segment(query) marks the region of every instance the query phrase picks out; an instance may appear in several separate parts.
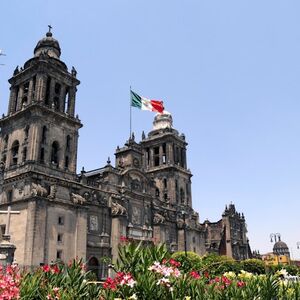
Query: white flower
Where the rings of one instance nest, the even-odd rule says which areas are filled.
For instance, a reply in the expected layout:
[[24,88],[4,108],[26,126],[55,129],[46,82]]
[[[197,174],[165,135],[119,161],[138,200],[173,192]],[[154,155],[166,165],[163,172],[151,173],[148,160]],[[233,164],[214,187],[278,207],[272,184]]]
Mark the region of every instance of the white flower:
[[282,275],[284,277],[288,276],[288,271],[287,273],[286,269],[283,269],[279,270],[275,273],[278,275]]
[[138,300],[137,296],[135,295],[137,294],[134,294],[127,299],[135,300]]
[[127,286],[128,286],[132,288],[133,288],[136,283],[136,281],[131,278],[127,281]]

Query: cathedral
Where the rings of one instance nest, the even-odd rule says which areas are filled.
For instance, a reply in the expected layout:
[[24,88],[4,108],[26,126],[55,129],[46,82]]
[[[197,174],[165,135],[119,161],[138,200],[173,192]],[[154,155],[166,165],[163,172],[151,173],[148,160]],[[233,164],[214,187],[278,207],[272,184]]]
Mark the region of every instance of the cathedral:
[[208,222],[200,223],[198,213],[193,210],[192,201],[191,171],[187,166],[187,142],[184,134],[180,134],[173,126],[172,116],[168,113],[158,114],[154,118],[152,130],[147,134],[143,133],[141,141],[136,141],[133,133],[123,146],[115,149],[115,163],[108,160],[105,166],[91,170],[83,170],[77,175],[77,165],[78,133],[83,124],[75,113],[77,87],[80,83],[74,66],[70,70],[60,58],[61,50],[58,42],[49,30],[34,48],[34,55],[21,67],[16,67],[10,80],[10,94],[7,114],[0,119],[0,215],[1,239],[0,248],[9,245],[14,249],[8,260],[14,259],[22,266],[37,266],[61,260],[65,262],[77,256],[87,261],[88,266],[96,268],[98,277],[102,278],[106,276],[106,267],[102,259],[108,257],[114,260],[117,256],[119,243],[123,237],[146,243],[165,243],[170,251],[192,251],[201,255],[211,252],[229,256],[239,260],[251,257],[244,215],[237,212],[233,203],[226,207],[221,219],[217,222]]

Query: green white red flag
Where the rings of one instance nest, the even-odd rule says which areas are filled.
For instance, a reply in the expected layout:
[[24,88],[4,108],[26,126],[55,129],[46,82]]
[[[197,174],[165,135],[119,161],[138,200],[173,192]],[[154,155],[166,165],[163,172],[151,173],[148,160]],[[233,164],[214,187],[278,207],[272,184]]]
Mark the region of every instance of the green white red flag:
[[142,110],[147,110],[156,112],[161,114],[164,110],[163,101],[159,100],[156,100],[148,99],[144,97],[140,96],[131,90],[130,92],[131,94],[131,106],[138,108]]

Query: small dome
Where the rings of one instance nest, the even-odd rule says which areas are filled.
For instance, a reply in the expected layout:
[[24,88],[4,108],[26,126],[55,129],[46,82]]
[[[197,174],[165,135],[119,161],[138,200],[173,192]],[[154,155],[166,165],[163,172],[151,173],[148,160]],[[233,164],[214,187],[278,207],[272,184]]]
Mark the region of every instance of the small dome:
[[58,59],[60,58],[61,52],[61,50],[58,41],[52,37],[52,33],[50,31],[46,33],[46,37],[42,38],[37,44],[34,50],[34,55],[35,57],[39,57],[42,54],[46,54],[51,57]]
[[276,254],[281,255],[289,255],[289,249],[286,243],[282,241],[279,241],[275,243],[273,248],[273,252]]

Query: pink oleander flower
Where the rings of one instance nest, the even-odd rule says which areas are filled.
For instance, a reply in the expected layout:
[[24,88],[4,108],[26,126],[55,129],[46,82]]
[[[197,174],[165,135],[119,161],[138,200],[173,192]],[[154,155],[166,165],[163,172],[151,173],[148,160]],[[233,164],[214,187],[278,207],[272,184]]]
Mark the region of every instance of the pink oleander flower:
[[58,266],[56,265],[55,265],[51,267],[51,271],[53,274],[57,274],[60,273],[60,270]]
[[204,273],[204,277],[207,278],[209,278],[209,274],[208,271],[205,271]]
[[120,287],[121,286],[126,285],[132,288],[136,283],[136,281],[135,281],[130,273],[118,272],[117,271],[116,277],[113,279],[109,277],[106,280],[103,284],[103,288],[106,289],[116,290],[119,284]]
[[0,274],[0,300],[6,300],[19,299],[20,297],[19,292],[20,276],[18,273],[18,268],[15,266],[7,266],[5,270],[2,269],[2,271]]
[[229,286],[230,285],[232,281],[226,277],[224,276],[223,275],[221,279],[222,283],[224,283],[225,286]]
[[201,277],[197,271],[191,271],[190,274],[190,276],[196,279],[200,279]]
[[104,289],[108,289],[115,290],[117,289],[117,282],[113,279],[110,277],[108,277],[104,283],[102,285]]
[[177,268],[181,266],[181,263],[171,258],[169,261],[169,263],[173,266]]
[[240,288],[245,286],[247,284],[243,281],[238,281],[237,283],[237,287],[241,287]]
[[148,268],[148,270],[153,271],[164,276],[165,277],[173,276],[175,277],[179,277],[181,274],[179,270],[175,267],[172,266],[172,267],[165,266],[164,264],[160,264],[159,262],[154,262],[154,264]]
[[48,265],[44,265],[42,268],[43,271],[46,272],[46,273],[51,271],[51,267]]

